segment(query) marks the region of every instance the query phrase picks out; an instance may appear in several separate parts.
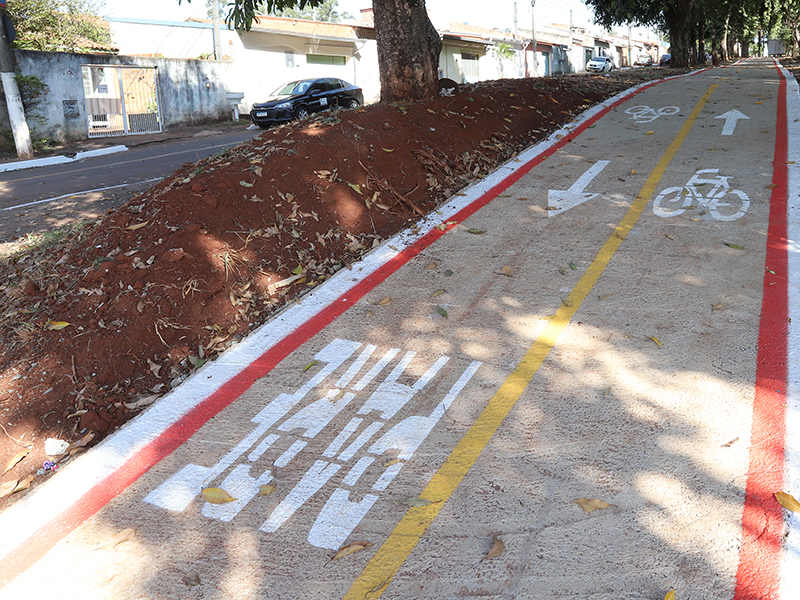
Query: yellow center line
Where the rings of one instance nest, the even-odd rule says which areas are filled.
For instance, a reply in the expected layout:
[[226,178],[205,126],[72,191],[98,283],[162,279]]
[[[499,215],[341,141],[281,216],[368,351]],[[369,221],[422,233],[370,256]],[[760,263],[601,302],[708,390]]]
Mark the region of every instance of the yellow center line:
[[700,112],[718,84],[714,84],[704,94],[660,160],[623,218],[557,312],[514,370],[508,377],[420,495],[421,498],[433,501],[431,505],[410,508],[344,596],[344,600],[373,600],[381,595],[444,505],[470,469],[527,386],[573,316],[599,279],[615,253],[635,224],[652,196],[666,169],[685,140]]

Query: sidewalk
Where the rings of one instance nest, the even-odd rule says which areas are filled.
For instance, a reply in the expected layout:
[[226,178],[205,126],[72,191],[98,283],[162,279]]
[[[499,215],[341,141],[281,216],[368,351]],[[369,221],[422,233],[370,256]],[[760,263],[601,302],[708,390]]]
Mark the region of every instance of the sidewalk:
[[238,122],[226,121],[215,123],[185,126],[172,128],[161,133],[71,140],[53,150],[36,152],[33,160],[19,160],[14,151],[0,150],[0,172],[24,169],[79,160],[93,156],[125,151],[130,148],[167,141],[214,135],[240,128],[248,128],[249,121],[241,118]]

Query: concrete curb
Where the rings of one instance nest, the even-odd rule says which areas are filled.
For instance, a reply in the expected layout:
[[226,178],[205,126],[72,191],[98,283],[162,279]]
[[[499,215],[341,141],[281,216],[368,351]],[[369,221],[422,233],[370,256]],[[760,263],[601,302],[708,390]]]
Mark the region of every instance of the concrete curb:
[[129,147],[122,145],[94,150],[78,152],[72,159],[63,155],[24,161],[18,161],[0,165],[0,172],[20,170],[66,163],[76,162],[84,159],[127,151]]

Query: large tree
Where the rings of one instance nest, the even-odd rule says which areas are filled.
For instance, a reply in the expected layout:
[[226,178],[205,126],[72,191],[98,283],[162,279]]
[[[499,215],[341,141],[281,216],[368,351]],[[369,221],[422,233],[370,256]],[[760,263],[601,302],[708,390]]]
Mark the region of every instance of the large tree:
[[[439,92],[438,63],[442,40],[429,20],[424,0],[373,0],[374,19],[381,85],[381,101],[385,103],[430,98]],[[228,24],[239,30],[249,30],[253,22],[258,20],[260,9],[270,13],[293,7],[301,9],[319,7],[325,0],[231,0],[230,7],[226,20]]]
[[58,52],[111,50],[111,39],[109,30],[101,18],[102,3],[94,0],[8,0],[7,11],[14,24],[17,34],[13,47],[45,51],[54,51]]
[[692,16],[695,0],[583,0],[594,9],[596,23],[608,28],[629,23],[645,26],[664,26],[668,32],[672,49],[671,66],[680,67],[688,67],[690,61]]

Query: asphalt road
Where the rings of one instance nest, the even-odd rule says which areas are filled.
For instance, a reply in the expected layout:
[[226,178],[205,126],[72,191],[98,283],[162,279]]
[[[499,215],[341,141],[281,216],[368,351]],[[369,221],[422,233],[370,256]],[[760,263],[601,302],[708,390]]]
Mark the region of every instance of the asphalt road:
[[781,489],[800,497],[797,473],[798,441],[798,342],[800,266],[790,239],[798,239],[798,184],[800,98],[769,60],[753,60],[653,84],[587,115],[579,125],[530,150],[455,198],[417,228],[389,241],[293,305],[0,516],[0,582],[3,598],[65,597],[89,600],[159,598],[437,599],[478,597],[595,600],[661,600],[673,589],[677,598],[787,600],[799,597],[797,526],[773,497]]
[[170,140],[132,147],[123,152],[83,160],[78,162],[17,171],[11,171],[0,174],[0,244],[27,234],[37,233],[81,219],[95,218],[109,209],[123,203],[135,193],[142,191],[188,162],[195,162],[210,155],[219,153],[259,134],[261,130],[242,130],[201,135],[186,139]]

